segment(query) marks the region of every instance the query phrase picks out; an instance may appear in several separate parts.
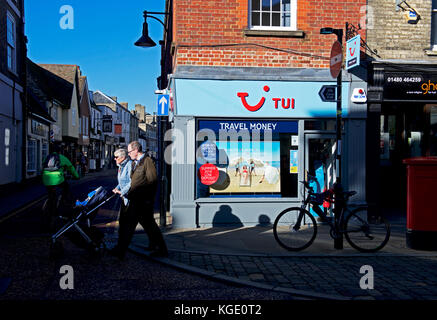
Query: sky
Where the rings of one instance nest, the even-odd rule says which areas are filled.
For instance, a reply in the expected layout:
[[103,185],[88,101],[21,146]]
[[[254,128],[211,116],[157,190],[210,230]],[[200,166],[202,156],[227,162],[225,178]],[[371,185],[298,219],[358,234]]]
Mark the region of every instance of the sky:
[[[146,106],[146,111],[150,113],[156,112],[157,106],[157,95],[153,92],[158,89],[156,79],[160,74],[160,47],[158,43],[163,37],[163,27],[158,21],[148,18],[149,35],[158,45],[152,48],[135,47],[134,43],[142,34],[143,10],[159,12],[163,12],[165,7],[165,0],[127,0],[123,1],[105,0],[25,0],[25,33],[28,39],[28,57],[36,63],[72,64],[80,66],[83,75],[87,76],[89,89],[93,91],[99,90],[110,96],[118,96],[118,102],[129,102],[129,109],[134,109],[135,104],[141,104]],[[64,5],[70,6],[73,10],[60,12]],[[163,21],[165,15],[156,15]],[[73,29],[64,29],[67,25]]]

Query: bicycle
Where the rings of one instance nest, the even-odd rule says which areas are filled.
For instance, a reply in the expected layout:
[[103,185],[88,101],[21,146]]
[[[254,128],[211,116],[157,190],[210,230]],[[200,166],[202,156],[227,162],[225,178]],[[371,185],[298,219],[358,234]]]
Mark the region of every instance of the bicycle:
[[[380,216],[373,216],[367,207],[358,207],[354,209],[349,208],[347,204],[349,198],[356,194],[355,190],[348,192],[344,191],[337,185],[334,190],[330,190],[320,193],[315,193],[310,185],[307,181],[301,181],[309,193],[302,202],[301,207],[293,207],[283,210],[276,218],[273,227],[274,236],[279,245],[290,251],[299,251],[308,248],[314,241],[316,237],[318,228],[315,216],[306,209],[310,204],[315,213],[319,216],[321,221],[330,225],[330,236],[334,239],[340,238],[343,234],[350,245],[357,250],[363,252],[375,252],[383,248],[389,240],[390,236],[390,225],[388,221]],[[335,214],[334,219],[327,217],[327,214],[319,207],[324,201],[331,203],[335,203],[339,208],[334,209]]]
[[73,201],[67,181],[69,178],[68,175],[65,179],[65,185],[53,186],[47,188],[48,192],[47,197],[42,206],[42,224],[44,228],[51,232],[55,230],[57,225],[59,221],[60,214],[62,211],[62,215],[68,215],[69,211],[73,205]]

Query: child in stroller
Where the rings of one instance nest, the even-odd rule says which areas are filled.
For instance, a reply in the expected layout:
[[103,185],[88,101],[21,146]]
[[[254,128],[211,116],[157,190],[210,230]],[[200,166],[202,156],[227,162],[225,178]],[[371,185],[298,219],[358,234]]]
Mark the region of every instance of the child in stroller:
[[68,217],[60,216],[59,219],[66,222],[51,238],[50,256],[53,258],[59,257],[63,252],[63,248],[61,243],[57,241],[61,236],[65,234],[67,238],[79,247],[87,249],[92,253],[101,253],[105,248],[103,240],[104,236],[103,232],[91,225],[91,222],[95,217],[99,208],[115,196],[114,194],[108,197],[108,192],[101,186],[88,194],[87,198],[83,201],[77,200]]

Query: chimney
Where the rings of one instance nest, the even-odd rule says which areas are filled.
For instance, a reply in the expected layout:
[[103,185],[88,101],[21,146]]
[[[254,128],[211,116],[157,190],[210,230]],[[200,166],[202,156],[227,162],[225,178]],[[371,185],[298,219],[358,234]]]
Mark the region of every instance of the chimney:
[[120,102],[120,106],[121,104],[127,111],[128,109],[128,103],[126,102]]
[[112,96],[111,99],[117,102],[117,97],[116,96]]

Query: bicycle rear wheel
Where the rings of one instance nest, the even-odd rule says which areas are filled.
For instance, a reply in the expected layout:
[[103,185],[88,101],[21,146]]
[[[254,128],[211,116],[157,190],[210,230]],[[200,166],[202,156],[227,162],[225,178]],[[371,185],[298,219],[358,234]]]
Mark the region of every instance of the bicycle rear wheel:
[[[274,237],[279,244],[284,248],[290,251],[300,251],[310,246],[316,237],[317,231],[317,224],[315,219],[308,211],[297,207],[286,209],[279,214],[275,220],[273,228]],[[301,217],[301,222],[300,226],[295,225],[299,217]]]
[[352,247],[362,252],[374,252],[383,248],[389,240],[390,234],[390,224],[382,217],[372,217],[368,208],[357,208],[348,215],[345,221],[345,238]]

